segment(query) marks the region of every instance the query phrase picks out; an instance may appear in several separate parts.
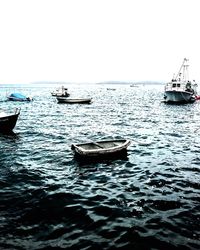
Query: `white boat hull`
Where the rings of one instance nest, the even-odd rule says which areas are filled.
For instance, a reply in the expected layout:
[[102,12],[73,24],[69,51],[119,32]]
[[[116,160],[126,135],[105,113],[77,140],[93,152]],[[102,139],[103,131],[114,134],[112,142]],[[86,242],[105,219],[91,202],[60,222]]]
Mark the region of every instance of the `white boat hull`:
[[83,98],[85,99],[81,98],[69,98],[61,97],[57,97],[58,102],[61,103],[76,104],[87,103],[85,104],[91,103],[92,99],[93,98]]
[[170,103],[190,103],[195,101],[195,97],[192,93],[185,91],[168,90],[167,92],[166,90],[164,96],[165,102]]

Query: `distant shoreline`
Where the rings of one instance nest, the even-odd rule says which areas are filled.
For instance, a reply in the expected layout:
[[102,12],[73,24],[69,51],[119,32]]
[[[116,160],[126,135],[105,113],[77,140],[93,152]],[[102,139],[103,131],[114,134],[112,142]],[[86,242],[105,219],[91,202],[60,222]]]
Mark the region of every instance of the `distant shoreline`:
[[36,85],[42,84],[53,85],[86,85],[84,84],[93,85],[160,85],[164,84],[164,82],[152,81],[142,81],[132,82],[114,81],[96,82],[93,83],[89,82],[79,82],[81,83],[73,82],[51,82],[45,81],[43,82],[39,81],[37,82],[19,83],[0,83],[0,87],[7,85],[31,85],[29,84]]

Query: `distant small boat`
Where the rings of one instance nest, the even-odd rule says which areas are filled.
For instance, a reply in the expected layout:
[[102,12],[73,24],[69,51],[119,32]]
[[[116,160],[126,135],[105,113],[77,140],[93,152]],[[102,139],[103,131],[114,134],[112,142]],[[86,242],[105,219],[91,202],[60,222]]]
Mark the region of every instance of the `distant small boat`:
[[56,89],[55,91],[51,92],[52,97],[53,96],[60,97],[68,97],[71,95],[68,93],[68,89],[63,86],[61,86],[61,87]]
[[92,99],[93,98],[70,98],[60,97],[56,97],[58,101],[58,103],[62,103],[75,104],[87,104],[91,103]]
[[140,87],[138,85],[133,83],[133,84],[130,85],[130,87]]
[[72,144],[71,148],[75,153],[77,156],[85,158],[96,157],[101,157],[99,158],[110,156],[118,155],[118,156],[123,153],[126,152],[127,148],[130,144],[131,142],[130,140],[122,139],[117,139],[115,140],[105,140],[101,141],[84,143],[80,144]]
[[12,114],[5,113],[4,111],[0,111],[0,132],[3,133],[11,132],[14,128],[18,119],[18,117],[20,113],[20,109],[16,109],[16,111]]
[[13,93],[11,94],[6,98],[10,101],[16,101],[25,102],[23,101],[27,102],[32,101],[32,98],[31,97],[27,97],[24,95],[20,93]]
[[107,90],[113,90],[113,91],[117,89],[115,88],[107,88]]

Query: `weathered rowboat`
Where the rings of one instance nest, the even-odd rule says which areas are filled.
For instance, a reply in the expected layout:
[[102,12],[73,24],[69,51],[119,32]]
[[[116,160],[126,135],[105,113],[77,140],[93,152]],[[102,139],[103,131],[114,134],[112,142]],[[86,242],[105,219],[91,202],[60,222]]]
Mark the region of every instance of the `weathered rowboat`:
[[20,113],[20,109],[16,109],[16,110],[13,114],[9,114],[2,111],[0,111],[0,133],[6,133],[11,132],[14,128],[18,119],[18,117]]
[[76,156],[83,157],[83,158],[92,157],[92,158],[97,157],[101,158],[104,157],[118,155],[123,154],[127,149],[131,142],[130,140],[122,139],[117,139],[113,140],[105,140],[101,141],[84,143],[80,144],[72,144],[71,148],[74,152]]
[[62,103],[75,104],[87,104],[91,103],[92,99],[93,98],[70,98],[60,97],[56,97],[58,102],[58,103]]

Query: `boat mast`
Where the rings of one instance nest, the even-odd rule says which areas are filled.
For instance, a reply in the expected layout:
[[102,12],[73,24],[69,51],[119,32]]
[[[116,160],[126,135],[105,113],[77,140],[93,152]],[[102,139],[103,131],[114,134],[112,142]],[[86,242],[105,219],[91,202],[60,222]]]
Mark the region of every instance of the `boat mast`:
[[184,59],[179,71],[178,72],[177,77],[176,75],[176,80],[186,82],[189,80],[188,67],[189,65],[187,63],[189,60],[185,58]]

